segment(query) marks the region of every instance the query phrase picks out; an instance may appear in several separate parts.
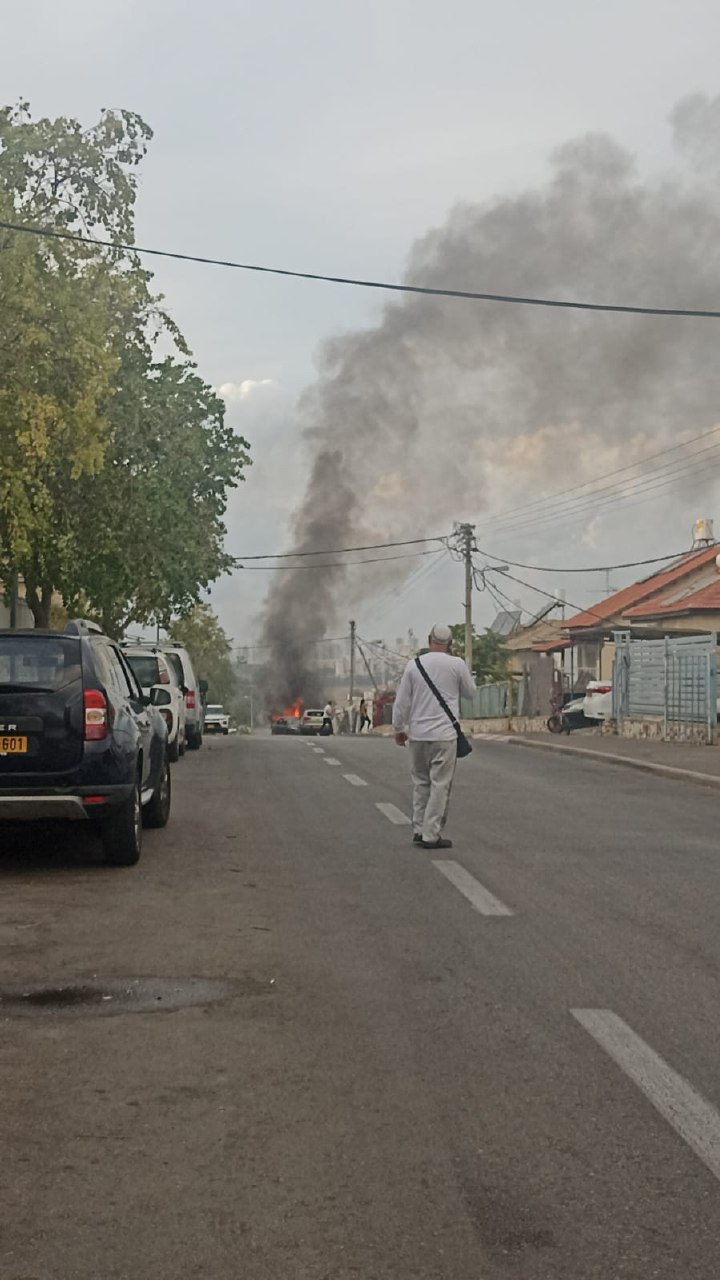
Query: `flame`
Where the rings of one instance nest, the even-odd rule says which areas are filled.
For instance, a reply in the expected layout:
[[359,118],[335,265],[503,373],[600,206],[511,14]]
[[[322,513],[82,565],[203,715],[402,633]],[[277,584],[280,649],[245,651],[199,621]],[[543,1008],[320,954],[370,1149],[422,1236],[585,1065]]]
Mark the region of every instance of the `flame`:
[[271,721],[276,721],[282,719],[298,719],[303,715],[304,705],[303,700],[299,698],[294,701],[292,705],[279,712],[273,712],[271,716]]

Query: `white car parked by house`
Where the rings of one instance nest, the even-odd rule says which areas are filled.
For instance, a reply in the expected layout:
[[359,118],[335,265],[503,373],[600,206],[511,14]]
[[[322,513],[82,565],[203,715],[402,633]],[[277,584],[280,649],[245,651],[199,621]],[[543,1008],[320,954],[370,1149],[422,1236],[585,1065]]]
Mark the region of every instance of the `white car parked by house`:
[[146,646],[125,642],[122,646],[126,659],[146,697],[150,697],[153,688],[159,687],[167,691],[168,697],[158,708],[166,722],[168,730],[167,754],[170,762],[176,762],[185,751],[186,741],[186,714],[185,697],[174,670],[164,655],[151,645]]

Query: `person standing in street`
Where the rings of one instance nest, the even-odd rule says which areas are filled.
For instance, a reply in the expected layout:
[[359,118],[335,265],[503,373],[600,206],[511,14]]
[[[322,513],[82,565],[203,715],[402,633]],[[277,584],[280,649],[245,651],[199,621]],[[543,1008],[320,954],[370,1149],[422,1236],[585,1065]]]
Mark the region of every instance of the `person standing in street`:
[[409,740],[413,788],[413,842],[429,849],[450,849],[453,842],[442,837],[449,807],[451,789],[457,760],[458,733],[452,721],[423,675],[423,671],[445,701],[454,719],[458,720],[460,696],[472,698],[475,692],[475,684],[463,660],[450,654],[452,634],[448,626],[435,624],[428,639],[429,652],[409,662],[401,679],[393,709],[393,723],[396,745],[403,747]]
[[322,729],[324,734],[331,735],[334,733],[334,710],[333,705],[329,700],[325,706],[323,713],[323,724]]
[[366,725],[370,728],[370,719],[368,715],[366,699],[362,697],[360,702],[359,713],[359,727],[358,732],[362,733]]

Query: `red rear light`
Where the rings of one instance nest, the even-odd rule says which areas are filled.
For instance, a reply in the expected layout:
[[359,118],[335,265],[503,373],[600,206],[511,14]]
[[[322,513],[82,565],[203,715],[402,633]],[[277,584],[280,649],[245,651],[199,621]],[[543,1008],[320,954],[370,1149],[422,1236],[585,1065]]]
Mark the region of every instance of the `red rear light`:
[[160,672],[160,683],[164,685],[170,685],[170,678],[168,673],[164,670]]
[[89,689],[84,691],[84,740],[89,741],[96,741],[106,739],[108,732],[108,705],[104,694],[98,690]]
[[194,691],[189,691],[186,695],[186,708],[189,710],[196,710],[196,696]]

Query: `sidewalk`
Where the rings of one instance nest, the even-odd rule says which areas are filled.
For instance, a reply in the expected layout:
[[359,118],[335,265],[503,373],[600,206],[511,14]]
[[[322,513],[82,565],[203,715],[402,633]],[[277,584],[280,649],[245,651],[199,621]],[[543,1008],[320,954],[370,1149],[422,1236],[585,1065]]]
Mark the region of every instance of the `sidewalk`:
[[565,755],[573,755],[610,765],[623,766],[720,788],[720,747],[709,747],[628,739],[587,731],[579,731],[567,736],[555,736],[545,733],[512,736],[505,740],[516,746],[553,752]]

